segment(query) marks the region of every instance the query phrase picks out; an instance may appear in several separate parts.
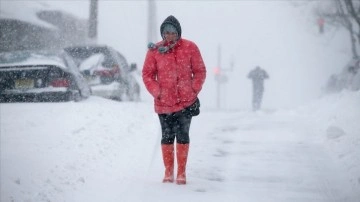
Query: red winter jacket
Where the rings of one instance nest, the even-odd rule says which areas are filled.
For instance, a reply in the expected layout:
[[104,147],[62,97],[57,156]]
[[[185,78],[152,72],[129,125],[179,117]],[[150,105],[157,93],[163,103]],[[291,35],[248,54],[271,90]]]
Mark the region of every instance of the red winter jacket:
[[[160,53],[157,48],[148,50],[143,67],[142,73],[143,81],[147,89],[154,98],[155,112],[159,114],[170,113],[179,111],[189,106],[194,103],[201,89],[206,77],[206,68],[198,48],[195,43],[185,39],[180,38],[177,42],[175,46],[166,53]],[[160,41],[157,45],[161,45]]]

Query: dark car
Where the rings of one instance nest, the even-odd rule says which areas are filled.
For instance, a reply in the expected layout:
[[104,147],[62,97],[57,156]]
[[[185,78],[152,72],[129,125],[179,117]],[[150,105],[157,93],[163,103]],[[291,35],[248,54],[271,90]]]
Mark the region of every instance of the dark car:
[[93,95],[97,95],[103,97],[116,100],[125,100],[136,101],[140,99],[140,86],[132,74],[136,68],[136,64],[128,65],[127,61],[123,55],[111,47],[104,45],[83,45],[79,46],[74,46],[65,48],[65,51],[74,58],[80,71],[86,79],[92,90]]
[[84,99],[90,96],[91,90],[86,81],[79,71],[73,59],[63,50],[38,50],[3,52],[0,53],[0,102],[40,102],[77,101]]

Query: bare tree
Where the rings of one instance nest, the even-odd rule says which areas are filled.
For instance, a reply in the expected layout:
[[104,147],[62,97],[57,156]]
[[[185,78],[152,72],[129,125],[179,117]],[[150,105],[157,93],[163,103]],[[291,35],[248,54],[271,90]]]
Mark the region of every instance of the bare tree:
[[351,48],[352,52],[354,58],[359,58],[359,56],[357,48],[360,43],[360,5],[360,1],[348,0],[334,0],[330,1],[320,1],[315,13],[319,17],[326,19],[328,25],[333,26],[337,28],[345,28],[349,32],[349,36],[351,44]]
[[348,12],[357,23],[360,27],[360,2],[357,0],[358,1],[350,0],[344,0]]
[[335,1],[338,12],[340,15],[341,16],[339,20],[340,20],[340,22],[349,32],[349,34],[351,42],[351,46],[353,57],[354,58],[359,58],[359,56],[357,52],[356,43],[356,35],[359,36],[359,30],[358,33],[355,32],[353,26],[354,28],[352,21],[351,23],[351,18],[349,14],[348,15],[348,10],[344,9],[344,5],[342,1],[341,0],[337,0]]
[[[357,35],[356,33],[358,40],[359,45],[360,43],[360,1],[348,0],[344,0],[344,4],[345,2],[347,12],[355,22],[357,25],[358,30],[357,31]],[[337,0],[339,1],[341,0]]]

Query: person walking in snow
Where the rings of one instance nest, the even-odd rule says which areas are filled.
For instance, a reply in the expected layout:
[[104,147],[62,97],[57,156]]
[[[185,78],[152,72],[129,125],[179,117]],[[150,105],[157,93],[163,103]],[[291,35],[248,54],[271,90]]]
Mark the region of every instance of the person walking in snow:
[[253,111],[256,111],[260,109],[261,107],[262,100],[264,89],[264,80],[269,78],[268,73],[264,70],[257,66],[257,67],[249,72],[248,77],[250,79],[252,79],[253,86],[253,90],[252,105]]
[[174,149],[176,149],[177,171],[176,184],[186,184],[186,166],[190,142],[189,133],[192,116],[197,116],[200,112],[200,103],[198,96],[201,90],[206,77],[206,69],[200,51],[195,43],[181,37],[182,32],[180,24],[178,20],[170,14],[163,22],[160,27],[160,33],[163,40],[155,44],[149,43],[147,52],[143,67],[142,74],[143,81],[147,89],[154,99],[154,105],[155,111],[158,115],[162,131],[161,146],[163,161],[165,168],[165,175],[163,179],[163,183],[174,182]]

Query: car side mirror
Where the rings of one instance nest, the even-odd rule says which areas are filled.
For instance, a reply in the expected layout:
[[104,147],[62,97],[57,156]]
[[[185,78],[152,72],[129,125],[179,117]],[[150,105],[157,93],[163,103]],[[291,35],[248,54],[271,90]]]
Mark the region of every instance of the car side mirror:
[[130,71],[135,71],[137,68],[137,64],[135,63],[131,63],[130,66]]

